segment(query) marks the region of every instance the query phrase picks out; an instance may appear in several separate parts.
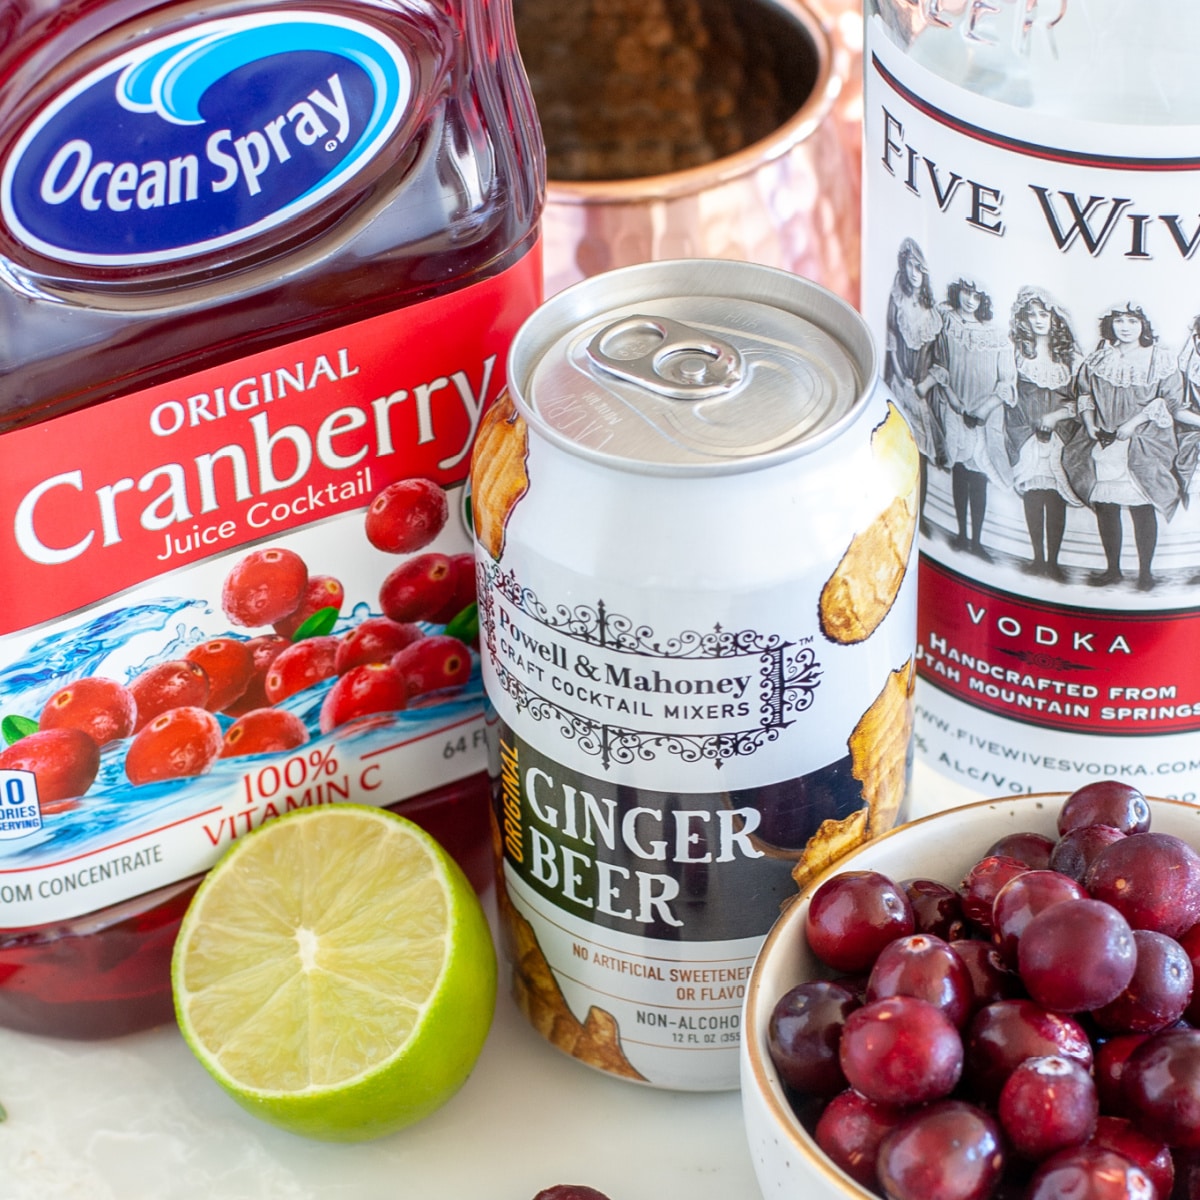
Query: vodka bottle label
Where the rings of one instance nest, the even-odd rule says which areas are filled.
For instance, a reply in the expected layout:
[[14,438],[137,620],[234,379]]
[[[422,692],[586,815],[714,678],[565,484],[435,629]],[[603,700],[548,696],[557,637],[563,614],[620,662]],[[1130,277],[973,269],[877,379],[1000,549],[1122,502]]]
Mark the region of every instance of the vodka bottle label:
[[1190,651],[1200,634],[1200,278],[1193,260],[1200,238],[1200,131],[1046,116],[968,92],[907,57],[874,21],[867,23],[863,310],[884,354],[884,376],[914,430],[924,460],[916,751],[930,767],[975,790],[990,794],[1062,788],[1091,777],[1125,777],[1156,794],[1195,799],[1200,795],[1200,667]]

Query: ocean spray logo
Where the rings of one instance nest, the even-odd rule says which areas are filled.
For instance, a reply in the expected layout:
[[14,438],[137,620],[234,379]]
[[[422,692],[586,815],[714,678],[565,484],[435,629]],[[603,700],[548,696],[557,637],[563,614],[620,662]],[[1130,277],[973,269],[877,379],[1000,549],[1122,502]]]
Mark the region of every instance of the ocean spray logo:
[[406,114],[412,91],[411,69],[399,49],[369,25],[335,16],[283,10],[272,15],[213,21],[149,43],[93,71],[46,107],[18,141],[0,176],[0,212],[14,234],[33,249],[60,261],[111,266],[167,262],[249,239],[295,217],[344,184],[376,155]]

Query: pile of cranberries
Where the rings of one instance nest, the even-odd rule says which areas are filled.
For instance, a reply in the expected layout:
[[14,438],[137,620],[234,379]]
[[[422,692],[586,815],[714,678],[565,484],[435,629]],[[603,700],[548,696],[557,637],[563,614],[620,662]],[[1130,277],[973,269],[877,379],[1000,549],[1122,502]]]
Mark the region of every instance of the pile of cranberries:
[[830,878],[812,895],[807,916],[807,943],[831,976],[800,983],[777,1001],[769,1023],[767,1045],[798,1116],[830,1159],[861,1185],[893,1200],[1200,1200],[1200,987],[1200,856],[1177,837],[1151,831],[1151,808],[1140,791],[1120,781],[1088,783],[1066,798],[1057,816],[1057,839],[1030,832],[1011,833],[987,849],[956,886],[928,879],[894,880],[874,870],[845,871]]

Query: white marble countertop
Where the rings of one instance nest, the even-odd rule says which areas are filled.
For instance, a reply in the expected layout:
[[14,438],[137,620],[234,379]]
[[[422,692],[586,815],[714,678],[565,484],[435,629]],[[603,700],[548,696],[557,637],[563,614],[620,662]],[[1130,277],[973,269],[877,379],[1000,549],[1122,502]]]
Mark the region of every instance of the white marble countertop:
[[[0,1099],[9,1114],[0,1128],[0,1200],[530,1200],[541,1189],[556,1183],[585,1183],[618,1200],[744,1200],[759,1194],[743,1130],[738,1093],[686,1094],[641,1087],[592,1071],[558,1052],[532,1031],[502,988],[492,1029],[473,1076],[448,1104],[423,1122],[392,1137],[361,1145],[337,1146],[307,1141],[263,1125],[239,1109],[209,1078],[171,1026],[108,1042],[74,1043],[0,1030]],[[949,794],[935,777],[917,768],[915,814],[972,797]]]

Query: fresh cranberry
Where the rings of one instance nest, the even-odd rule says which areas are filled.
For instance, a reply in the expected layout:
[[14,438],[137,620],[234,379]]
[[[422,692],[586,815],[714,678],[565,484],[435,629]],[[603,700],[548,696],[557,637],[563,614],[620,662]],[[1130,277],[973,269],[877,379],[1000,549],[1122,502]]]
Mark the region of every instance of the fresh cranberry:
[[1000,855],[989,855],[975,863],[964,878],[960,889],[964,916],[990,935],[992,931],[993,907],[996,895],[1008,881],[1029,869],[1025,864],[1016,858]]
[[1003,886],[997,894],[993,908],[993,941],[1008,965],[1016,966],[1018,945],[1021,934],[1035,915],[1055,904],[1070,899],[1086,899],[1087,893],[1083,886],[1067,876],[1055,871],[1033,869],[1016,876]]
[[1081,882],[1085,879],[1087,872],[1096,856],[1113,842],[1123,840],[1126,835],[1113,827],[1101,825],[1091,825],[1072,830],[1058,840],[1051,855],[1050,868]]
[[266,677],[275,658],[292,645],[288,639],[276,634],[265,634],[249,639],[245,644],[252,654],[252,671],[245,690],[237,699],[227,704],[223,711],[229,715],[237,717],[269,705],[265,684]]
[[445,635],[435,635],[422,638],[399,651],[391,660],[391,665],[402,678],[408,697],[461,686],[469,680],[472,668],[471,652],[468,646],[457,638]]
[[365,518],[365,530],[368,541],[379,550],[389,553],[412,553],[423,548],[433,541],[446,523],[449,509],[446,493],[437,483],[426,479],[414,478],[395,482],[382,489],[371,502]]
[[1049,1010],[1070,1013],[1092,1011],[1111,1003],[1130,985],[1136,965],[1137,949],[1129,923],[1115,907],[1098,899],[1071,899],[1055,904],[1034,916],[1022,933],[1018,947],[1018,970],[1031,998]]
[[1122,1092],[1129,1118],[1146,1136],[1160,1138],[1174,1147],[1192,1150],[1200,1149],[1200,1030],[1178,1028],[1155,1033],[1133,1051],[1126,1061],[1122,1079]]
[[345,675],[339,677],[323,701],[320,716],[321,732],[328,732],[340,725],[363,716],[403,710],[407,705],[409,697],[402,676],[389,664],[370,663],[351,668]]
[[231,622],[242,627],[268,626],[288,616],[298,608],[304,597],[308,581],[308,571],[303,559],[293,551],[280,547],[271,547],[249,553],[235,564],[224,581],[222,593],[222,608]]
[[1121,1155],[1143,1170],[1155,1186],[1156,1196],[1165,1200],[1171,1196],[1174,1180],[1174,1165],[1170,1147],[1157,1139],[1145,1136],[1129,1121],[1121,1117],[1101,1114],[1098,1118],[1090,1143]]
[[543,1189],[537,1193],[533,1200],[610,1200],[605,1194],[589,1186],[576,1184],[559,1184]]
[[776,1002],[768,1024],[767,1041],[770,1056],[782,1080],[795,1091],[807,1095],[832,1096],[846,1088],[847,1084],[840,1064],[838,1052],[843,1025],[848,1015],[860,1004],[849,989],[835,982],[812,979],[793,987]]
[[1002,999],[1025,998],[1025,991],[1019,976],[1003,959],[993,942],[973,938],[956,940],[950,943],[951,948],[964,962],[971,980],[973,997],[972,1013],[986,1005]]
[[209,694],[203,706],[214,712],[222,711],[243,695],[254,672],[254,654],[247,642],[229,637],[218,637],[192,647],[186,653],[185,660],[200,665],[209,679]]
[[971,976],[961,957],[943,940],[932,935],[918,933],[893,940],[880,951],[870,972],[865,995],[867,1003],[897,995],[913,996],[927,1001],[942,1010],[956,1027],[962,1028],[974,1010],[974,994]]
[[1004,1154],[1000,1130],[994,1119],[980,1109],[961,1101],[948,1099],[911,1116],[883,1139],[878,1156],[878,1175],[889,1200],[984,1200],[991,1196],[1004,1171]]
[[1093,897],[1107,902],[1119,910],[1133,928],[1150,929],[1176,938],[1200,920],[1200,856],[1181,839],[1167,834],[1148,832],[1127,837],[1105,848],[1093,861],[1083,882]]
[[318,636],[295,643],[283,651],[272,661],[265,680],[265,689],[268,702],[275,704],[336,674],[336,657],[339,639],[333,636]]
[[455,588],[455,571],[449,557],[441,553],[428,552],[402,562],[385,579],[380,590],[380,608],[385,615],[400,623],[431,620],[453,597]]
[[878,1182],[876,1169],[879,1147],[884,1137],[908,1117],[908,1109],[875,1103],[853,1089],[848,1089],[829,1100],[815,1124],[813,1135],[819,1147],[840,1169],[865,1187],[876,1190]]
[[[37,790],[37,799],[43,814],[52,812],[85,793],[97,777],[100,765],[100,747],[88,733],[71,726],[35,731],[0,751],[0,770],[24,771],[34,774]],[[32,802],[33,796],[27,796],[25,802]]]
[[913,912],[906,895],[891,879],[875,871],[843,871],[829,878],[817,888],[810,900],[806,926],[808,944],[816,956],[835,970],[851,973],[869,970],[882,947],[895,938],[914,932]]
[[1069,795],[1061,807],[1057,819],[1057,829],[1060,837],[1074,829],[1096,825],[1113,827],[1126,834],[1148,832],[1151,822],[1151,811],[1143,793],[1132,785],[1114,780],[1105,780],[1086,784]]
[[1049,860],[1055,844],[1055,840],[1045,835],[1031,831],[1019,831],[1003,836],[988,848],[985,856],[1000,856],[1014,858],[1023,863],[1032,870],[1044,870],[1049,868]]
[[[1200,924],[1193,926],[1178,937],[1180,944],[1192,963],[1194,979],[1200,977]],[[1194,1026],[1200,1026],[1200,989],[1193,987],[1193,995],[1183,1014],[1184,1019]]]
[[221,754],[223,758],[285,751],[299,747],[309,740],[308,728],[298,716],[284,709],[262,708],[242,715],[224,732]]
[[1031,1057],[1020,1063],[1005,1082],[998,1099],[997,1116],[1013,1150],[1027,1159],[1041,1160],[1060,1150],[1086,1141],[1093,1134],[1099,1112],[1097,1089],[1090,1073],[1075,1060],[1060,1056]]
[[895,996],[866,1004],[850,1013],[844,1023],[839,1050],[841,1066],[850,1085],[867,1097],[880,1103],[903,1105],[919,1104],[946,1096],[955,1088],[963,1069],[963,1043],[956,1027],[939,1008],[919,998]]
[[1061,1151],[1041,1164],[1029,1184],[1028,1200],[1156,1200],[1153,1184],[1142,1170],[1121,1155],[1097,1145],[1082,1145]]
[[135,733],[161,714],[178,707],[206,707],[210,689],[207,673],[199,663],[185,660],[173,660],[153,665],[131,681],[129,688],[136,705]]
[[911,879],[902,885],[914,912],[915,932],[931,934],[947,942],[966,936],[966,923],[962,913],[961,897],[954,889],[941,882],[927,879]]
[[454,581],[453,593],[445,605],[430,617],[431,622],[445,625],[471,604],[477,601],[476,567],[473,553],[467,552],[450,556]]
[[331,575],[310,575],[304,595],[299,605],[294,612],[274,622],[273,627],[276,633],[290,640],[302,624],[316,613],[331,608],[339,612],[345,600],[345,592],[342,583]]
[[970,1023],[965,1041],[965,1061],[964,1080],[972,1094],[985,1103],[992,1103],[999,1095],[1005,1081],[1020,1063],[1031,1057],[1061,1056],[1073,1059],[1089,1070],[1093,1063],[1093,1051],[1085,1029],[1070,1016],[1049,1012],[1031,1000],[1013,999],[997,1001],[979,1010]]
[[1148,1038],[1150,1034],[1122,1034],[1107,1038],[1096,1047],[1094,1073],[1103,1112],[1113,1115],[1125,1116],[1125,1107],[1122,1090],[1122,1080],[1125,1064],[1130,1054]]
[[165,780],[196,776],[206,773],[220,754],[222,746],[221,729],[215,717],[205,709],[196,707],[180,707],[161,714],[141,729],[130,744],[126,757],[125,770],[131,783],[138,785]]
[[337,674],[343,675],[353,667],[369,663],[387,663],[398,652],[424,636],[423,629],[416,623],[398,623],[386,617],[371,617],[365,619],[341,637],[337,653],[336,665]]
[[86,732],[99,746],[132,735],[136,720],[136,701],[130,690],[114,680],[92,676],[73,681],[56,691],[45,704],[38,718],[39,730],[74,728]]
[[1192,997],[1194,978],[1193,964],[1184,948],[1175,940],[1157,932],[1141,929],[1132,931],[1136,949],[1136,963],[1133,977],[1127,987],[1115,1000],[1093,1012],[1093,1018],[1101,1029],[1111,1032],[1156,1032],[1175,1024],[1183,1014]]

